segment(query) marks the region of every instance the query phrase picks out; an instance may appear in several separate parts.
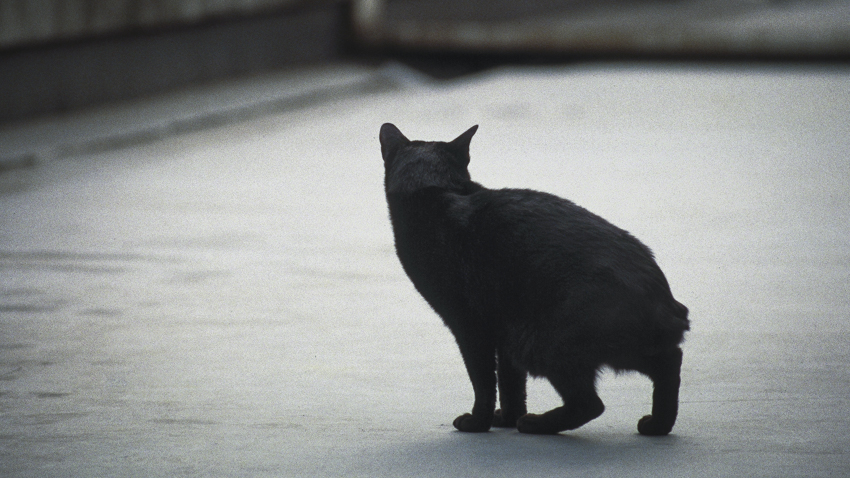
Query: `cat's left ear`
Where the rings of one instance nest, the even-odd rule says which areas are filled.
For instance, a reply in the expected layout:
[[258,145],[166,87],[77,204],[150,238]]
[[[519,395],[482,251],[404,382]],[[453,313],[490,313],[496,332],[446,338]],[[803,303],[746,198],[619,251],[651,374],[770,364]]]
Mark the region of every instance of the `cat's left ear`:
[[380,130],[379,139],[381,144],[382,154],[384,161],[388,161],[395,153],[398,149],[409,144],[410,142],[401,132],[396,126],[390,123],[384,123]]
[[478,128],[478,125],[475,125],[459,136],[448,144],[450,148],[454,150],[463,160],[464,162],[463,167],[467,166],[469,162],[469,148],[471,140]]

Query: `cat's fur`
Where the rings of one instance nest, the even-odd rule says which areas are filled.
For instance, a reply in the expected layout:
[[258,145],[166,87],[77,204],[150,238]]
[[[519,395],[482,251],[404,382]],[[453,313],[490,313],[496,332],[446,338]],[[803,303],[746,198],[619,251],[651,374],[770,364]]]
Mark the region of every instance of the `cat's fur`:
[[[633,370],[647,375],[654,383],[652,413],[639,420],[638,431],[645,435],[668,435],[677,417],[682,352],[679,346],[688,327],[688,309],[673,298],[666,279],[648,248],[627,232],[567,200],[545,193],[520,189],[491,190],[471,181],[467,170],[470,142],[477,125],[450,142],[409,141],[393,124],[383,124],[379,135],[385,167],[385,188],[398,256],[412,283],[455,335],[476,396],[472,412],[460,416],[453,422],[458,431],[485,432],[492,426],[515,427],[525,433],[554,433],[579,427],[602,414],[604,407],[594,388],[598,370],[605,365],[617,371]],[[565,405],[539,415],[526,413],[526,375],[546,377],[562,397]],[[497,383],[501,409],[495,411]]]

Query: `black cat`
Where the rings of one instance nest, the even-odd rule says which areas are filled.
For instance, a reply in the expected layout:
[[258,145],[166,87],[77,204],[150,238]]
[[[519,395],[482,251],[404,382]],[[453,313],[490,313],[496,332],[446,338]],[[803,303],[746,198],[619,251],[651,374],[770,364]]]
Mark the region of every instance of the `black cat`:
[[[490,190],[472,181],[467,170],[470,142],[477,125],[450,142],[409,141],[393,124],[383,124],[379,134],[385,169],[385,188],[398,258],[413,284],[454,334],[475,392],[473,411],[454,419],[454,427],[465,432],[486,432],[491,426],[514,427],[525,433],[550,434],[577,428],[602,414],[604,407],[594,388],[598,370],[605,365],[616,371],[635,370],[648,376],[654,383],[652,413],[638,421],[638,431],[645,435],[666,435],[672,430],[677,416],[683,334],[689,328],[688,309],[673,298],[668,283],[648,248],[627,232],[567,200],[546,193],[517,189]],[[526,413],[526,379],[528,375],[547,377],[562,398],[564,405],[540,415]],[[502,409],[495,411],[497,382]]]

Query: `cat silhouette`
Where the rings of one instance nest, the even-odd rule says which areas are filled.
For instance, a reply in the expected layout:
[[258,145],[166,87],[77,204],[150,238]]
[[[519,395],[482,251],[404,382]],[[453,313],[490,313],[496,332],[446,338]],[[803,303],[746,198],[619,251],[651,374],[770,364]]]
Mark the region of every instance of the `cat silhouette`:
[[[649,248],[627,232],[570,201],[542,192],[524,189],[489,189],[469,179],[469,147],[477,125],[449,142],[410,141],[392,123],[382,125],[379,136],[385,169],[385,188],[397,255],[413,285],[454,334],[476,396],[471,412],[457,417],[452,424],[462,432],[483,432],[495,427],[515,427],[522,433],[551,434],[580,427],[603,413],[604,405],[596,392],[596,379],[600,369],[606,366],[616,371],[638,371],[653,381],[652,412],[638,421],[638,432],[644,435],[667,435],[677,419],[683,336],[689,328],[688,309],[674,299],[666,279]],[[562,398],[564,405],[541,414],[526,413],[526,381],[528,375],[547,378]],[[496,411],[497,387],[501,409]]]

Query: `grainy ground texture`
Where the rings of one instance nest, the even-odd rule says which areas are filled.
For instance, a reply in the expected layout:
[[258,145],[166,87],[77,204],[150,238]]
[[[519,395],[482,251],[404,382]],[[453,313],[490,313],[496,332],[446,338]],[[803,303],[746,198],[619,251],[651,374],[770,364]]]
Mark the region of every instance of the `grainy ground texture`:
[[[456,80],[435,83],[395,64],[373,69],[344,65],[176,93],[170,96],[6,127],[0,133],[4,155],[35,164],[0,174],[0,475],[8,477],[138,476],[436,476],[842,476],[850,470],[850,165],[850,68],[841,65],[593,64],[538,67],[504,67]],[[691,309],[692,330],[686,338],[679,423],[668,438],[639,437],[636,421],[650,410],[651,383],[642,376],[603,374],[599,386],[608,411],[579,430],[552,436],[527,436],[506,429],[471,435],[453,431],[451,420],[472,407],[472,391],[451,335],[412,288],[394,254],[383,191],[378,129],[387,120],[415,139],[448,140],[479,123],[472,145],[471,175],[489,187],[530,187],[567,197],[630,231],[653,248],[677,298]],[[559,403],[546,381],[532,382],[528,409],[540,412]]]

